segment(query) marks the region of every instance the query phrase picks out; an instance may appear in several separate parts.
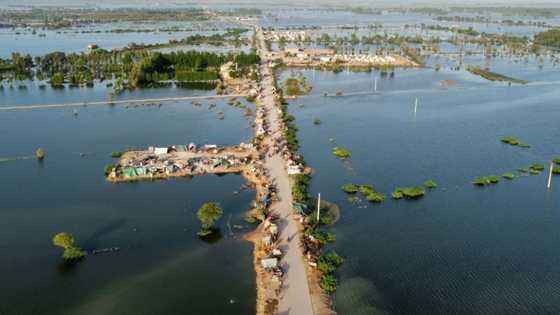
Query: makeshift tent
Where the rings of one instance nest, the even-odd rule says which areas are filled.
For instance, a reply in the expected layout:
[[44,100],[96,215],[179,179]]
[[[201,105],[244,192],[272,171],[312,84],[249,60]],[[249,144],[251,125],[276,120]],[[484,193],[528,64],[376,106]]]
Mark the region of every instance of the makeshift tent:
[[138,167],[134,169],[136,170],[135,171],[138,176],[145,175],[146,173],[146,171],[144,167]]
[[275,268],[276,267],[278,263],[278,259],[276,258],[268,258],[270,259],[265,259],[261,260],[261,264],[263,268],[267,269],[271,268]]
[[128,177],[133,177],[137,176],[136,169],[132,167],[127,167],[123,169],[123,175],[125,178]]
[[155,147],[154,152],[157,155],[166,154],[168,153],[168,149],[166,148],[156,148]]
[[265,208],[269,206],[268,205],[269,201],[267,196],[263,196],[262,201],[261,201]]

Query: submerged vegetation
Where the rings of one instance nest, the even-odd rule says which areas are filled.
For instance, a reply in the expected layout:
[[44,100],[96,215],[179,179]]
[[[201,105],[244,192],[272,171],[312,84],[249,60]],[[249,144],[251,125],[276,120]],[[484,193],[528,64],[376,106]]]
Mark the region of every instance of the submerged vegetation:
[[368,201],[373,202],[383,202],[385,199],[385,195],[381,192],[376,191],[373,186],[365,184],[359,185],[349,183],[342,186],[343,191],[349,194],[361,193]]
[[484,186],[498,183],[499,181],[498,177],[494,175],[489,175],[491,176],[479,176],[474,178],[472,182],[472,184],[479,186]]
[[509,180],[513,180],[515,177],[515,175],[514,174],[510,172],[505,172],[507,173],[502,174],[502,177]]
[[339,147],[335,147],[333,150],[333,154],[338,157],[342,159],[346,159],[351,157],[351,153],[348,151],[344,149]]
[[543,164],[539,163],[532,163],[529,168],[533,171],[537,172],[541,173],[540,172],[544,171],[545,167]]
[[36,151],[36,159],[40,161],[44,160],[45,156],[45,153],[43,149],[42,148],[38,148]]
[[425,189],[423,187],[417,186],[419,187],[409,187],[397,188],[393,191],[392,195],[393,199],[400,199],[404,197],[404,198],[409,199],[417,199],[423,197],[425,193]]
[[530,148],[530,145],[527,144],[522,142],[519,140],[511,136],[505,136],[500,139],[501,142],[514,146],[518,146],[522,148]]
[[473,74],[480,76],[490,81],[500,81],[519,84],[526,84],[529,82],[527,81],[513,78],[483,69],[477,66],[470,66],[466,69]]
[[437,185],[435,181],[431,180],[428,180],[424,182],[424,187],[429,188],[427,189],[432,189],[437,187]]
[[347,193],[351,194],[359,192],[360,186],[354,184],[350,184],[350,183],[342,186],[342,190]]
[[72,234],[66,232],[62,232],[55,235],[52,240],[53,244],[56,246],[62,247],[64,250],[62,258],[66,260],[76,260],[84,257],[88,254],[78,247],[74,245],[74,238]]
[[284,83],[284,90],[287,96],[299,96],[308,94],[311,90],[311,87],[307,81],[305,77],[302,76],[299,78],[294,77],[286,79]]

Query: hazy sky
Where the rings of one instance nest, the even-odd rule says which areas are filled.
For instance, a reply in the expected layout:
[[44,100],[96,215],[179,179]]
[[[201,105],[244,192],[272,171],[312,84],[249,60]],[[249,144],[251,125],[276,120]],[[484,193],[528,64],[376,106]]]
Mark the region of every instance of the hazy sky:
[[[296,4],[320,4],[322,3],[340,5],[342,1],[336,0],[316,0],[284,1],[267,0],[239,1],[217,0],[120,0],[0,0],[0,5],[104,5],[139,5],[146,6],[178,4],[204,4],[206,5],[215,3],[232,5],[236,3],[253,4],[257,3],[261,5],[268,3],[273,4],[287,4],[291,3]],[[475,4],[488,6],[497,5],[505,5],[528,6],[533,7],[537,5],[560,6],[560,0],[539,0],[535,1],[531,0],[368,0],[347,0],[342,3],[349,5],[370,5],[374,6],[383,5],[424,4],[422,5],[437,4],[462,5],[467,4],[471,5]]]

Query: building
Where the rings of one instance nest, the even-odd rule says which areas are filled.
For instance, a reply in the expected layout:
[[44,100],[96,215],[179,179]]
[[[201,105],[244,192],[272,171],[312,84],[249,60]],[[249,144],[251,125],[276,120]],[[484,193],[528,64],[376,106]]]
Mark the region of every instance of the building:
[[299,58],[316,58],[334,56],[336,52],[332,49],[314,49],[292,48],[286,48],[284,51],[286,55],[295,56]]

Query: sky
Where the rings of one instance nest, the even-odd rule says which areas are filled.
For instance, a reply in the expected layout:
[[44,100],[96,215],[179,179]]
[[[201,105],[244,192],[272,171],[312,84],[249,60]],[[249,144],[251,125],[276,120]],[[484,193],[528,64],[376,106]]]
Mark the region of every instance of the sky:
[[[309,4],[340,4],[340,0],[304,0],[292,1],[262,0],[244,1],[238,0],[234,1],[226,0],[0,0],[0,4],[5,5],[109,5],[113,4],[122,5],[143,5],[147,6],[177,4],[206,4],[218,3],[222,4],[227,3],[231,4],[235,3],[252,4],[258,3],[263,4],[267,3],[274,4],[304,3]],[[382,5],[393,5],[420,4],[424,5],[445,4],[457,5],[472,4],[491,6],[499,4],[504,5],[529,6],[534,7],[535,5],[560,6],[560,0],[539,0],[535,1],[531,0],[346,0],[343,4],[354,5],[369,5],[373,6]]]

